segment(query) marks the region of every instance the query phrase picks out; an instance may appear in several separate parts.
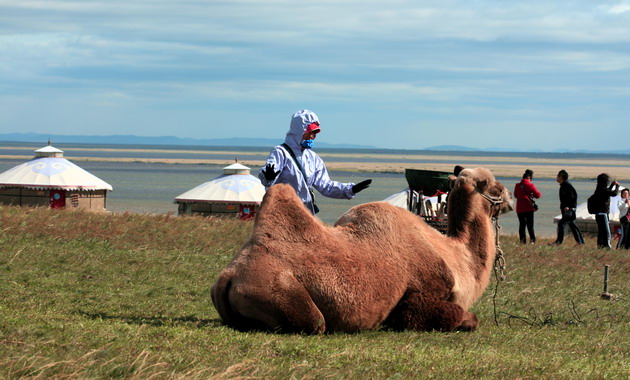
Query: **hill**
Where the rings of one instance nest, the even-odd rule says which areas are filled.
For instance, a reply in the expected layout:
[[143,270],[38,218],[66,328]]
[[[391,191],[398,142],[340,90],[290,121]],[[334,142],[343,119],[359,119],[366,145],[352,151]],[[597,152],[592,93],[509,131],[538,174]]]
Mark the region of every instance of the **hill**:
[[[174,136],[145,136],[123,135],[104,135],[100,136],[88,135],[66,135],[54,134],[48,135],[33,133],[11,133],[9,134],[0,134],[0,141],[23,142],[33,142],[44,143],[50,139],[55,143],[111,144],[136,145],[164,145],[168,146],[179,145],[208,146],[228,146],[251,147],[268,147],[277,145],[279,143],[278,139],[260,138],[237,138],[215,139],[203,139],[181,138]],[[323,148],[373,149],[373,146],[350,144],[333,144],[318,140],[317,146]]]

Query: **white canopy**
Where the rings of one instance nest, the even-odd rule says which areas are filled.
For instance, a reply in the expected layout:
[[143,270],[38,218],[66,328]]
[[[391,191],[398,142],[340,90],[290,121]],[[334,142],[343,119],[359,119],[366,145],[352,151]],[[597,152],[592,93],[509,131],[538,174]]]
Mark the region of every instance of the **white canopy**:
[[[394,205],[401,208],[408,209],[408,204],[409,188],[407,188],[384,199],[384,201]],[[425,201],[429,199],[434,207],[439,203],[437,195],[433,197],[424,197]],[[442,197],[442,201],[444,201],[445,197],[446,196]]]
[[36,150],[36,157],[24,163],[6,171],[0,174],[0,188],[16,187],[40,190],[47,189],[76,190],[112,190],[112,186],[86,171],[63,157],[63,151],[49,145],[43,148]]
[[258,178],[251,176],[249,168],[237,163],[224,168],[224,175],[200,185],[176,197],[174,202],[202,202],[223,203],[227,202],[232,203],[253,203],[260,204],[265,193],[265,189]]

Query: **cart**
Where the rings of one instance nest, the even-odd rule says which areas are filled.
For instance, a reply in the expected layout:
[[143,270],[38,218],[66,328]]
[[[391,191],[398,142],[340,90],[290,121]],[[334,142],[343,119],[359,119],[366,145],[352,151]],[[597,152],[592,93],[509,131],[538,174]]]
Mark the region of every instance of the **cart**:
[[[405,169],[405,177],[409,186],[409,191],[407,199],[407,209],[423,218],[427,223],[442,233],[446,233],[447,229],[447,224],[446,215],[444,211],[444,202],[447,194],[450,189],[450,182],[449,177],[452,173],[440,171],[413,169]],[[429,198],[438,197],[437,209],[428,205]]]

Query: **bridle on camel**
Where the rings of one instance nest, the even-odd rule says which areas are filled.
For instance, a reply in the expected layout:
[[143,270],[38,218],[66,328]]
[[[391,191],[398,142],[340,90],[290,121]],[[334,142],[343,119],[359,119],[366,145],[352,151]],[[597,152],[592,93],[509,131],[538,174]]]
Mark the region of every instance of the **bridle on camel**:
[[[505,274],[505,270],[506,264],[504,255],[502,250],[500,246],[500,231],[501,227],[499,223],[499,213],[494,214],[496,215],[492,215],[493,224],[495,228],[495,242],[496,252],[494,266],[494,272],[498,282],[499,280],[503,281],[506,277]],[[497,206],[503,203],[502,197],[495,198],[481,192],[479,193],[482,197],[490,202],[491,207]]]
[[[502,249],[501,250],[499,239],[499,234],[501,226],[499,224],[499,212],[492,216],[493,223],[495,227],[495,238],[496,252],[494,266],[494,270],[496,281],[495,291],[493,297],[493,305],[495,324],[499,326],[496,307],[496,298],[500,281],[502,281],[506,279],[505,272],[506,264]],[[482,197],[489,201],[492,207],[497,206],[503,202],[502,197],[494,198],[480,192],[479,193]]]

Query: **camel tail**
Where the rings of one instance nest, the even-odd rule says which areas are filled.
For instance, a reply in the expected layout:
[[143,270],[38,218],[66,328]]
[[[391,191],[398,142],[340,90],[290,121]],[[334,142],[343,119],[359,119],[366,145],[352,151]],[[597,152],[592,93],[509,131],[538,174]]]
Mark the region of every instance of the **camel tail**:
[[211,296],[214,306],[223,322],[227,325],[233,325],[234,317],[229,301],[229,293],[232,283],[232,276],[230,272],[223,270],[218,279],[213,286],[211,290]]

